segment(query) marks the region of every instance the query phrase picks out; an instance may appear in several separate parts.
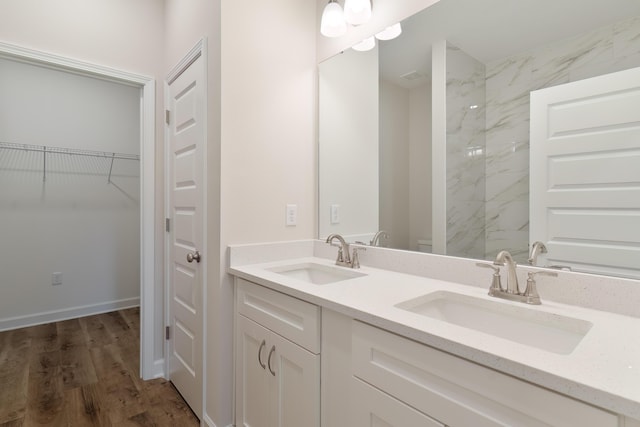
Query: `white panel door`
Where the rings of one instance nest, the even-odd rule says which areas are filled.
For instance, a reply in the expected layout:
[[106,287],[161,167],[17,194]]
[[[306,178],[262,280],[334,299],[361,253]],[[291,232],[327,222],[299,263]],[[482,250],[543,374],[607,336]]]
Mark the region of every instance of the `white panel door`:
[[543,241],[549,251],[540,263],[567,265],[575,270],[640,278],[640,68],[637,68],[531,92],[530,223],[530,242]]
[[206,259],[203,252],[204,234],[204,191],[203,187],[205,130],[204,121],[204,102],[206,94],[203,83],[204,75],[203,57],[199,57],[169,85],[169,162],[169,212],[171,223],[169,238],[169,312],[171,329],[169,347],[169,377],[198,417],[202,417],[203,289],[203,270]]

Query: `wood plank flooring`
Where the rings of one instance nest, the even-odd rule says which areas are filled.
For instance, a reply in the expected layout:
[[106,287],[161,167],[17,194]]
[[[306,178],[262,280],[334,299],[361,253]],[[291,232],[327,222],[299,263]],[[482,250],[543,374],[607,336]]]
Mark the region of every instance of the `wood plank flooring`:
[[142,381],[139,374],[139,308],[134,308],[114,312],[4,332],[0,332],[0,427],[69,426],[198,426],[199,422],[171,383],[162,379]]

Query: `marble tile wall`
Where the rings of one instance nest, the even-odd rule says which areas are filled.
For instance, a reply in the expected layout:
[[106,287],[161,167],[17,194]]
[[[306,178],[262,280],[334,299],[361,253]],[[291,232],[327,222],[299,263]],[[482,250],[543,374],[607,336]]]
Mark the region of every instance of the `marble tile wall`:
[[536,178],[535,173],[529,174],[529,95],[530,91],[640,66],[640,17],[633,17],[588,33],[491,62],[486,64],[486,135],[486,195],[485,217],[486,221],[486,258],[492,258],[499,250],[508,249],[519,262],[526,261],[528,249],[529,217],[529,177]]
[[452,255],[473,258],[484,258],[485,250],[485,140],[484,136],[485,122],[485,66],[452,44],[447,43],[447,86],[446,91],[447,105],[446,166],[447,174],[447,253]]

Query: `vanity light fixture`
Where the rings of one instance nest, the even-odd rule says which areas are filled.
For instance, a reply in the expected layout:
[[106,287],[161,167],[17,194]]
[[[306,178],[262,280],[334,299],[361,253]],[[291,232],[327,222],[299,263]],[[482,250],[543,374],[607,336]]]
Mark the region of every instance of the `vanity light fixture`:
[[368,22],[372,15],[371,2],[370,0],[345,0],[344,13],[344,17],[346,21],[350,24],[355,25],[360,25]]
[[371,36],[352,46],[352,49],[362,52],[372,50],[375,46],[375,37]]
[[343,35],[347,32],[347,27],[344,14],[341,5],[335,0],[330,0],[323,12],[321,20],[321,34],[327,37],[338,37]]
[[402,32],[401,23],[397,23],[393,25],[386,28],[382,31],[376,34],[375,37],[380,40],[386,41],[387,40],[391,40],[399,36]]
[[363,40],[359,43],[353,46],[352,45],[352,49],[359,51],[367,51],[373,49],[375,46],[375,39],[383,41],[391,40],[399,36],[402,32],[401,23],[397,23],[393,25],[388,27],[382,31],[370,37]]

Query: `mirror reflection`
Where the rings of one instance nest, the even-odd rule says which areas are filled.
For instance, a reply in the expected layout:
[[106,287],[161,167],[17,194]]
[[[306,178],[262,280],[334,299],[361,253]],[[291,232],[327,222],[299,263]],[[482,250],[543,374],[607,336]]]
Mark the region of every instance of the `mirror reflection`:
[[[530,92],[640,66],[640,2],[633,0],[563,0],[559,1],[443,0],[402,22],[403,33],[397,39],[380,42],[369,52],[346,51],[319,64],[319,239],[338,232],[351,240],[388,247],[491,260],[500,250],[507,249],[520,264],[528,262],[530,242],[530,181],[544,178],[530,172]],[[634,273],[586,269],[595,272],[634,277]]]

